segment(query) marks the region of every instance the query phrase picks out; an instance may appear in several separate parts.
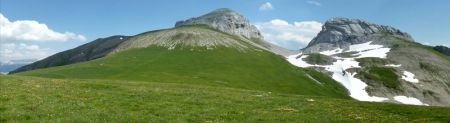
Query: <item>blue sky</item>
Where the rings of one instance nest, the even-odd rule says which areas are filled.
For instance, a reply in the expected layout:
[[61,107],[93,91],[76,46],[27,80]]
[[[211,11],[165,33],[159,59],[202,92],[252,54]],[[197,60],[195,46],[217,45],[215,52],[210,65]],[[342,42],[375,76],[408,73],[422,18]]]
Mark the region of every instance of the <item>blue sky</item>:
[[[19,53],[21,48],[43,50],[42,54],[34,55],[40,57],[72,48],[96,39],[113,35],[132,35],[151,30],[173,27],[176,21],[204,14],[218,8],[230,8],[240,13],[246,17],[253,23],[267,30],[263,31],[267,34],[277,33],[281,34],[286,28],[290,28],[299,30],[304,29],[293,26],[297,23],[309,26],[319,26],[328,19],[334,17],[345,17],[362,19],[373,23],[393,26],[411,34],[419,42],[434,45],[450,45],[450,0],[434,0],[430,1],[420,0],[335,0],[264,0],[181,0],[109,0],[0,0],[0,13],[12,23],[18,20],[29,20],[44,24],[51,30],[57,33],[70,32],[74,35],[63,35],[70,38],[63,40],[59,38],[54,41],[45,41],[48,39],[39,39],[39,41],[26,41],[30,39],[13,39],[1,37],[2,45],[11,44],[15,45],[10,52],[3,51],[2,59],[8,59],[19,60],[27,57],[27,53]],[[292,49],[297,49],[304,46],[313,34],[302,34],[306,31],[295,31],[290,38],[269,36],[270,41]],[[275,28],[274,22],[287,22],[287,26]],[[286,40],[284,44],[276,39]],[[316,28],[306,28],[314,32]],[[19,54],[12,57],[12,53]],[[3,27],[0,31],[6,31]],[[9,49],[14,46],[8,45]]]

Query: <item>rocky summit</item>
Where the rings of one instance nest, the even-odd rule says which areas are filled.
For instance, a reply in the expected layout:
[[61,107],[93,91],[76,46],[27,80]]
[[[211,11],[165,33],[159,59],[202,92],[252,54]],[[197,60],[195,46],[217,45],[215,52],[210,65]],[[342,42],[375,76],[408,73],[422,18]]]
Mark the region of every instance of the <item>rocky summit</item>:
[[249,44],[274,53],[285,56],[291,55],[297,53],[298,51],[289,50],[272,44],[265,41],[259,30],[255,26],[250,24],[249,20],[240,14],[230,9],[226,8],[221,8],[204,15],[176,22],[175,27],[190,25],[200,25],[198,24],[206,25],[227,33],[239,36],[240,37]]
[[375,39],[377,35],[372,34],[389,34],[397,36],[404,38],[411,39],[411,36],[408,34],[399,30],[389,26],[373,24],[362,20],[357,19],[341,18],[332,18],[323,25],[322,29],[316,37],[308,44],[306,48],[303,49],[303,52],[313,52],[329,50],[338,47],[343,49],[347,48],[352,44],[357,44],[366,42]]
[[236,12],[230,9],[224,8],[220,9],[218,9],[207,14],[199,17],[189,18],[191,19],[176,22],[175,27],[186,25],[201,24],[203,24],[211,26],[224,32],[241,36],[248,39],[255,38],[260,38],[262,37],[259,31],[255,26],[251,25],[247,19],[243,16]]

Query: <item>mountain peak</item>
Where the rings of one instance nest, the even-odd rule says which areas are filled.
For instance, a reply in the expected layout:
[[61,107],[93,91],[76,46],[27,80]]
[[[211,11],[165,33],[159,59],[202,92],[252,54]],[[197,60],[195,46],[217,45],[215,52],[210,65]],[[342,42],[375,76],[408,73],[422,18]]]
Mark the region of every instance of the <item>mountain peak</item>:
[[365,34],[369,34],[381,32],[385,32],[394,34],[399,35],[410,38],[409,34],[403,32],[398,29],[388,26],[383,25],[379,25],[371,23],[358,19],[354,19],[338,17],[337,17],[330,19],[325,23],[324,28],[325,29],[335,30],[339,31],[344,34],[352,34],[356,35]]
[[[309,43],[307,47],[303,50],[307,52],[315,52],[324,50],[328,50],[335,47],[345,48],[351,44],[355,44],[364,43],[373,39],[375,35],[380,34],[386,34],[408,39],[412,39],[410,35],[395,28],[388,26],[375,24],[367,22],[362,20],[357,19],[353,19],[338,17],[330,19],[323,25],[322,29],[316,37]],[[318,44],[320,44],[320,46],[313,47]]]
[[222,31],[225,32],[243,37],[248,39],[255,38],[262,38],[262,37],[259,31],[255,26],[251,25],[249,21],[245,17],[234,11],[230,9],[226,8],[221,8],[213,11],[207,14],[198,17],[194,17],[186,20],[178,21],[175,25],[175,27],[186,25],[205,24]]

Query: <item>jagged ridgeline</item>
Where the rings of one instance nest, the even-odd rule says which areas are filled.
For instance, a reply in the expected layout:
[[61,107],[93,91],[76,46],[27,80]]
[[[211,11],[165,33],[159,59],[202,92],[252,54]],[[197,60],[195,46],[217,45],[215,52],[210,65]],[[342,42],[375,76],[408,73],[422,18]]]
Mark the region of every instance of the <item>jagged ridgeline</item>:
[[[247,20],[235,12],[228,9],[219,9],[209,14],[184,21],[178,22],[176,27],[172,28],[147,32],[133,36],[120,43],[111,50],[105,57],[80,63],[47,68],[17,73],[18,75],[22,75],[55,78],[90,79],[127,80],[150,82],[177,83],[226,87],[230,87],[278,93],[283,93],[344,98],[349,98],[347,92],[343,87],[326,75],[315,71],[296,67],[287,62],[283,56],[276,54],[278,50],[270,45],[259,37],[259,32],[249,24]],[[224,26],[223,28],[215,26]]]

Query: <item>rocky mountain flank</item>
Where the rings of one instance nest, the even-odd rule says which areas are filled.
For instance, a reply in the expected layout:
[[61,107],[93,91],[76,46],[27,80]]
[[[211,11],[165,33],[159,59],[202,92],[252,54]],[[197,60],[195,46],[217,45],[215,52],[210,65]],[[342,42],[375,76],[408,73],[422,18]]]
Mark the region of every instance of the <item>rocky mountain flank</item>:
[[294,54],[298,52],[298,51],[289,50],[272,44],[264,41],[263,37],[258,29],[253,25],[251,25],[249,21],[245,17],[234,11],[230,9],[225,8],[221,8],[204,15],[176,22],[175,27],[187,25],[205,24],[210,26],[221,31],[239,36],[244,40],[253,45],[258,47],[275,53],[281,55],[285,56]]
[[191,49],[191,51],[198,50],[212,50],[221,47],[233,48],[242,52],[245,52],[250,49],[259,49],[255,47],[250,48],[243,41],[237,40],[238,36],[233,36],[229,34],[221,32],[206,25],[187,25],[174,28],[155,31],[150,32],[137,35],[125,42],[119,45],[112,53],[115,53],[138,48],[144,48],[154,46],[168,48],[166,49],[171,50],[181,48]]
[[105,56],[116,48],[117,46],[130,38],[130,36],[115,35],[117,36],[113,36],[105,38],[100,38],[95,40],[91,42],[69,50],[64,51],[48,57],[39,61],[37,61],[31,64],[26,65],[15,70],[10,72],[11,74],[19,72],[32,70],[37,69],[52,67],[65,65],[88,61],[103,57]]
[[[320,71],[330,74],[338,79],[339,76],[351,78],[349,79],[354,80],[359,79],[367,85],[364,89],[371,97],[378,97],[379,101],[392,102],[401,102],[407,104],[413,102],[419,102],[417,104],[441,106],[450,106],[450,73],[450,57],[444,54],[445,48],[434,48],[415,42],[410,35],[392,27],[374,24],[364,21],[356,19],[340,18],[334,18],[327,21],[322,28],[324,29],[303,49],[301,54],[294,57],[298,60],[311,64],[307,67],[313,67]],[[335,61],[327,66],[308,61],[308,57],[316,56],[314,61],[318,61],[326,56],[332,57]],[[330,69],[337,66],[341,68],[341,72],[330,72]],[[341,79],[342,82],[352,82],[349,80]],[[356,86],[351,84],[347,86],[350,88]],[[358,63],[352,67],[350,63]],[[440,53],[434,50],[444,50]],[[344,63],[339,66],[339,63]]]

